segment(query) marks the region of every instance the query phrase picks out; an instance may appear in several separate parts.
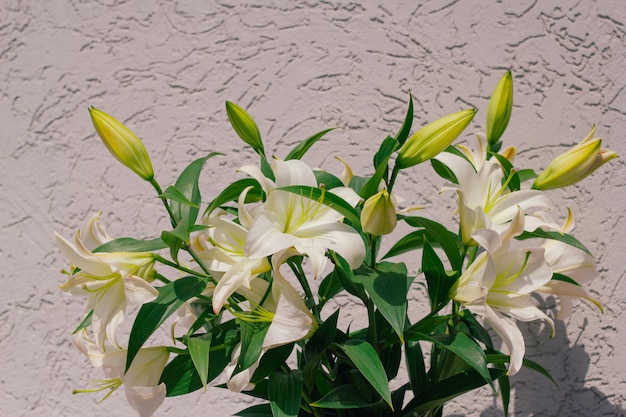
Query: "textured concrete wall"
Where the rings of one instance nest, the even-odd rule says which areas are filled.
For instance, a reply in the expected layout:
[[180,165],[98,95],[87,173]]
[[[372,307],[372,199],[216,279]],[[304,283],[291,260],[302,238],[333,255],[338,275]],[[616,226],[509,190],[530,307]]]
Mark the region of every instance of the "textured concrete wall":
[[[0,414],[4,416],[92,416],[133,415],[121,391],[102,404],[96,404],[98,396],[71,396],[71,390],[102,376],[72,347],[70,335],[84,305],[56,290],[63,278],[58,271],[66,265],[52,241],[53,229],[69,237],[86,216],[100,209],[112,236],[151,237],[164,225],[165,216],[144,183],[109,156],[94,134],[86,108],[92,104],[122,119],[147,143],[161,183],[170,183],[186,163],[209,151],[223,151],[229,157],[212,160],[202,178],[206,194],[231,179],[234,168],[254,158],[230,131],[223,105],[227,99],[245,106],[259,122],[269,150],[282,157],[292,144],[325,127],[340,126],[307,158],[308,163],[339,169],[332,156],[340,155],[358,169],[365,166],[380,139],[397,130],[404,115],[408,90],[414,93],[417,124],[473,105],[481,110],[472,129],[483,130],[487,98],[505,68],[514,70],[516,108],[504,143],[521,148],[519,159],[539,169],[567,146],[582,139],[594,122],[606,145],[623,156],[574,188],[551,193],[555,200],[574,209],[578,222],[576,233],[597,256],[602,278],[590,284],[590,291],[606,305],[603,316],[585,303],[578,303],[573,318],[558,324],[555,339],[535,323],[524,327],[530,357],[544,365],[561,384],[558,391],[544,378],[527,370],[514,377],[513,416],[623,416],[626,393],[626,284],[624,279],[626,116],[626,11],[621,0],[537,1],[480,1],[458,0],[359,2],[325,1],[250,1],[1,0],[0,5],[0,135],[1,139],[0,340]],[[167,400],[157,416],[182,416],[181,406],[190,408],[190,415],[228,415],[245,407],[244,398],[214,388],[185,397]],[[430,215],[440,216],[437,204],[453,205],[448,197],[437,196],[438,183],[417,169],[401,178],[403,197],[413,204],[426,204]],[[486,390],[460,398],[445,415],[500,416],[498,401]]]

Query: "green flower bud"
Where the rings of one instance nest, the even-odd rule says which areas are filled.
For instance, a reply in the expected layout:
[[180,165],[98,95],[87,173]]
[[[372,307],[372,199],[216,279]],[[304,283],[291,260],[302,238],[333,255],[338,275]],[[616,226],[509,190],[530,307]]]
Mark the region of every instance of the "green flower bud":
[[489,144],[492,145],[498,142],[505,130],[511,117],[513,101],[513,83],[511,71],[508,71],[500,80],[491,96],[487,113],[486,128],[486,136]]
[[123,164],[129,168],[146,181],[150,181],[154,176],[152,165],[147,151],[145,147],[136,135],[120,122],[111,116],[91,106],[89,110],[93,124],[98,134],[110,152]]
[[383,235],[391,233],[395,229],[397,222],[397,218],[396,214],[397,208],[397,203],[395,197],[389,194],[385,189],[370,197],[364,204],[360,218],[362,226],[364,232],[374,235]]
[[444,117],[423,127],[408,139],[400,151],[396,162],[397,166],[401,169],[413,166],[435,157],[449,146],[462,132],[468,125],[476,112],[476,108],[457,112]]
[[601,138],[593,138],[595,131],[595,124],[588,136],[580,143],[552,160],[542,173],[536,179],[532,188],[541,190],[545,190],[565,187],[577,183],[592,173],[605,163],[617,157],[617,153],[609,150],[601,148]]
[[264,148],[258,126],[252,117],[242,108],[236,104],[226,101],[226,109],[229,120],[233,128],[237,134],[242,140],[253,148],[258,154],[264,154]]

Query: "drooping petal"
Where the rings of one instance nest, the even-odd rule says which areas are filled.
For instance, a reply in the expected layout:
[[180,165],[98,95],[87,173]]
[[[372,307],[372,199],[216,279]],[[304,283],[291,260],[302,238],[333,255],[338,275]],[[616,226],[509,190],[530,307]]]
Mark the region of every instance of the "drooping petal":
[[126,396],[130,406],[136,411],[137,411],[140,417],[148,417],[152,416],[165,400],[166,394],[166,387],[165,383],[158,384],[160,385],[147,387],[141,386],[131,386],[124,384]]
[[507,375],[511,376],[515,374],[521,369],[525,352],[525,346],[522,333],[512,320],[492,309],[488,307],[486,310],[485,320],[498,334],[504,343],[510,356],[510,360]]

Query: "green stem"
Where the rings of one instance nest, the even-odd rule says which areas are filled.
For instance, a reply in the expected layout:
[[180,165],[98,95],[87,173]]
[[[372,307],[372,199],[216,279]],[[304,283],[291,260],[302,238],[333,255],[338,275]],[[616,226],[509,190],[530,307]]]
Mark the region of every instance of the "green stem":
[[390,180],[387,186],[387,190],[390,194],[392,190],[395,183],[395,181],[399,172],[399,167],[396,165],[394,165],[394,166]]
[[169,215],[171,224],[173,228],[176,228],[177,224],[177,222],[172,211],[170,206],[166,198],[161,196],[163,192],[160,186],[157,181],[153,178],[152,177],[149,181],[149,182],[153,187],[154,188],[165,207]]
[[288,264],[301,285],[305,294],[305,301],[307,305],[311,310],[315,317],[321,322],[321,319],[319,313],[318,305],[316,304],[314,296],[308,281],[300,263],[298,263],[293,260],[289,260]]
[[368,327],[368,339],[370,343],[374,348],[374,349],[378,350],[378,341],[376,323],[375,310],[375,306],[372,300],[369,298],[367,305],[369,326]]
[[163,257],[159,255],[155,255],[155,261],[157,261],[163,264],[187,273],[201,278],[210,279],[210,277],[205,274],[201,273],[198,272],[182,266],[176,263],[170,261]]

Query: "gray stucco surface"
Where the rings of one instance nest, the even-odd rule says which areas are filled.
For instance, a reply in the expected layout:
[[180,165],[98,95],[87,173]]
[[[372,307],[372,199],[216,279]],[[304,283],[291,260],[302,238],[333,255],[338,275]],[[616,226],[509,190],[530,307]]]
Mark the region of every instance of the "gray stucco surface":
[[[90,213],[100,210],[112,236],[154,237],[165,225],[165,216],[145,183],[115,161],[96,137],[86,109],[91,104],[118,117],[142,138],[150,152],[160,183],[169,185],[188,162],[213,150],[228,156],[211,160],[201,180],[204,193],[210,195],[234,178],[237,166],[256,161],[229,128],[223,102],[230,99],[248,109],[260,125],[269,152],[283,157],[294,143],[325,127],[340,126],[312,150],[306,162],[337,171],[341,168],[333,157],[338,154],[362,174],[380,140],[397,130],[404,116],[409,89],[414,95],[417,126],[462,108],[477,107],[480,111],[468,132],[483,130],[488,95],[506,69],[513,69],[516,106],[504,142],[519,148],[518,160],[540,170],[554,156],[585,137],[594,122],[605,145],[622,156],[579,185],[550,193],[563,210],[571,206],[577,218],[576,235],[596,254],[601,277],[588,287],[605,304],[604,314],[579,301],[571,319],[557,323],[556,338],[538,324],[523,325],[529,357],[544,365],[561,385],[559,391],[541,376],[526,369],[513,378],[512,416],[625,416],[626,382],[626,286],[624,262],[626,187],[626,8],[621,0],[539,1],[479,1],[457,0],[361,2],[321,1],[235,1],[1,0],[0,5],[0,214],[0,260],[0,416],[134,416],[121,391],[100,405],[98,395],[71,395],[71,390],[101,376],[72,345],[70,333],[80,317],[84,304],[57,291],[66,264],[53,242],[54,229],[68,238]],[[227,416],[245,407],[247,399],[214,387],[182,398],[167,399],[156,416]],[[426,205],[427,214],[447,223],[451,218],[438,206],[452,207],[451,195],[438,196],[439,181],[417,168],[402,176],[400,194],[409,203]],[[445,411],[448,416],[500,416],[500,403],[487,389],[459,398]],[[341,299],[345,318],[350,320],[350,303]],[[413,303],[419,307],[423,294],[415,292]]]

